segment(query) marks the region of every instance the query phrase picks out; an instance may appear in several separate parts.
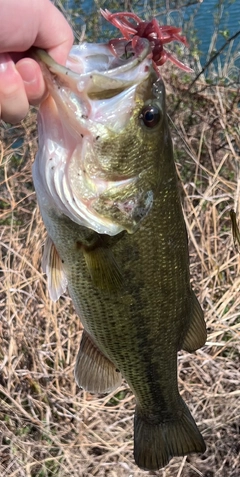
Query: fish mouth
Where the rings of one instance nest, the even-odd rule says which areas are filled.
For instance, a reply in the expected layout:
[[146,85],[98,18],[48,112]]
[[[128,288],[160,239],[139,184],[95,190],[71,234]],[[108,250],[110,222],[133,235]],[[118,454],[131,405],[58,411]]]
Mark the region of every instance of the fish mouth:
[[136,104],[136,89],[147,81],[152,73],[152,53],[149,41],[141,37],[135,46],[127,40],[113,40],[108,44],[93,44],[83,43],[73,47],[65,67],[56,63],[46,51],[38,49],[34,50],[33,56],[40,65],[50,94],[49,98],[41,105],[39,115],[39,152],[37,158],[39,163],[38,172],[41,176],[42,187],[58,210],[75,222],[103,234],[115,235],[124,230],[133,233],[150,210],[152,203],[152,193],[148,185],[147,189],[135,172],[118,170],[118,164],[113,167],[107,153],[103,152],[110,135],[116,137],[121,134],[131,118]]
[[[87,93],[90,99],[107,99],[117,95],[121,92],[136,84],[137,80],[137,67],[144,62],[147,57],[151,57],[151,50],[150,45],[147,39],[142,38],[137,41],[137,46],[133,48],[132,42],[122,39],[116,40],[112,40],[111,44],[93,44],[83,43],[72,48],[70,55],[65,66],[59,64],[44,50],[34,48],[32,55],[37,62],[44,68],[46,81],[52,92],[55,81],[58,85],[67,87],[79,93],[83,92]],[[50,76],[46,73],[49,72]]]

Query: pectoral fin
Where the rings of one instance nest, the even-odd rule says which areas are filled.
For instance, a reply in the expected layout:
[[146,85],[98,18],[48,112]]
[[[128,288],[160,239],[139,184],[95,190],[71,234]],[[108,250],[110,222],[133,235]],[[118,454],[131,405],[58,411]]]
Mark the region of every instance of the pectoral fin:
[[192,317],[189,328],[183,342],[182,348],[188,352],[192,352],[202,347],[205,343],[207,337],[206,328],[206,324],[204,319],[204,315],[201,307],[193,291],[192,293],[193,307]]
[[88,333],[84,329],[75,366],[75,377],[77,384],[88,392],[97,393],[108,393],[116,388],[121,384],[122,378],[121,373],[117,370],[115,366],[98,348],[92,340]]
[[45,243],[42,261],[42,268],[44,272],[47,276],[47,281],[49,293],[51,300],[57,301],[62,294],[66,291],[67,284],[67,280],[66,276],[64,272],[63,265],[60,257],[53,242],[48,235]]
[[93,282],[100,289],[109,291],[116,290],[121,288],[123,284],[123,278],[122,274],[114,257],[114,255],[111,249],[99,246],[91,250],[89,250],[83,246],[82,248],[87,266]]

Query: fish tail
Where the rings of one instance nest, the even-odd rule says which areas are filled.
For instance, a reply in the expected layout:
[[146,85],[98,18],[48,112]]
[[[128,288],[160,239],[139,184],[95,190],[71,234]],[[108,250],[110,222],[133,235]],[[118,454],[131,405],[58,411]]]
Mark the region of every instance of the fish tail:
[[141,409],[136,407],[134,422],[134,456],[136,464],[142,469],[147,470],[157,470],[167,465],[171,458],[175,456],[183,456],[193,452],[204,452],[206,448],[204,441],[191,414],[183,400],[181,399],[182,403],[181,410],[181,417],[178,418],[173,415],[173,419],[158,423],[151,421],[141,413]]

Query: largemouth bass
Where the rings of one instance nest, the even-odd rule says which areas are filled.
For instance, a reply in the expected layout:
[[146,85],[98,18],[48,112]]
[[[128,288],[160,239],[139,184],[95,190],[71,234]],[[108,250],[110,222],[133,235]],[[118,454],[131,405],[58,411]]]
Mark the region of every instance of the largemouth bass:
[[82,44],[72,48],[66,67],[60,66],[43,51],[37,50],[35,56],[41,65],[50,94],[39,109],[39,149],[33,168],[33,176],[39,205],[48,234],[44,252],[43,265],[48,277],[49,292],[52,299],[57,300],[67,287],[84,328],[75,368],[75,377],[79,386],[92,393],[106,393],[118,387],[124,376],[136,398],[136,408],[134,420],[134,458],[140,468],[152,470],[165,466],[172,457],[205,450],[205,444],[193,418],[179,393],[177,378],[177,353],[181,348],[191,352],[205,344],[206,330],[202,310],[190,284],[187,234],[180,201],[171,138],[167,121],[164,84],[152,62],[151,47],[147,39],[141,38],[135,43],[123,39],[113,44]]

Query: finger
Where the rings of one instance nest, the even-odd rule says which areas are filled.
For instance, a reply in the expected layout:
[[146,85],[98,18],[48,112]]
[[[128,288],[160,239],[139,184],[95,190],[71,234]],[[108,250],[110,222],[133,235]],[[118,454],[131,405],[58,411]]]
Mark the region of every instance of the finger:
[[43,78],[40,66],[32,59],[28,58],[24,58],[16,63],[16,68],[22,79],[24,83],[25,90],[28,100],[29,104],[35,105],[39,104],[47,94],[46,86]]
[[17,15],[12,14],[16,7],[16,0],[1,0],[0,31],[0,52],[23,52],[28,50],[32,45],[47,49],[56,61],[64,64],[73,43],[73,34],[70,26],[64,17],[51,1],[47,0],[30,0],[22,0],[18,2],[17,9]]
[[49,53],[56,61],[60,63],[65,64],[70,50],[73,44],[74,39],[73,32],[70,26],[67,21],[64,17],[62,13],[50,2],[49,3],[48,17],[46,19],[46,14],[43,3],[38,1],[41,5],[42,13],[42,17],[43,21],[37,37],[34,43],[34,46],[39,46],[42,48],[46,48]]
[[1,114],[1,118],[5,121],[14,124],[18,122],[23,119],[26,115],[28,111],[29,105],[27,97],[25,90],[23,81],[9,55],[5,54],[0,54],[0,96]]

